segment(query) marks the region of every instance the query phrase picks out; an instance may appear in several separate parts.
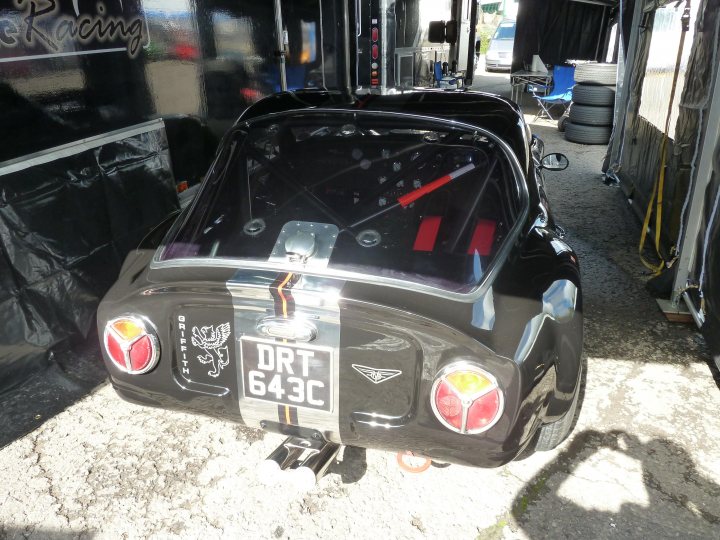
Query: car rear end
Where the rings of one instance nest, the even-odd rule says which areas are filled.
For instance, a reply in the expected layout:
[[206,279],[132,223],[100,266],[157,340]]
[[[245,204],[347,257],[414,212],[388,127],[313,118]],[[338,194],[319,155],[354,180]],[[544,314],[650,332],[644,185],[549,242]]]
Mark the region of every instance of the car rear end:
[[520,413],[529,396],[518,363],[489,349],[493,315],[488,304],[491,287],[526,222],[529,202],[519,163],[504,142],[480,128],[412,115],[322,109],[264,116],[239,125],[227,137],[216,162],[192,207],[178,220],[157,252],[137,251],[128,260],[121,276],[100,307],[98,321],[104,337],[106,361],[114,387],[127,399],[161,407],[193,410],[314,442],[411,451],[440,460],[490,467],[508,462],[528,443],[538,419]]

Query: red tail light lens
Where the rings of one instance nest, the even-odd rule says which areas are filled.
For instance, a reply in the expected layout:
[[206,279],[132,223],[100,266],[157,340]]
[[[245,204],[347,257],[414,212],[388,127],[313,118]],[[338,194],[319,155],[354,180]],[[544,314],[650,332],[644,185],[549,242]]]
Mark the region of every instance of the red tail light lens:
[[106,325],[104,335],[104,343],[107,354],[119,370],[132,374],[146,373],[154,367],[159,357],[159,343],[156,335],[145,321],[138,317],[132,316],[126,316],[111,320]]
[[431,393],[431,402],[432,408],[439,421],[448,428],[459,433],[470,434],[480,433],[489,429],[499,420],[503,407],[503,395],[494,377],[472,362],[461,361],[448,365],[438,373],[434,382]]

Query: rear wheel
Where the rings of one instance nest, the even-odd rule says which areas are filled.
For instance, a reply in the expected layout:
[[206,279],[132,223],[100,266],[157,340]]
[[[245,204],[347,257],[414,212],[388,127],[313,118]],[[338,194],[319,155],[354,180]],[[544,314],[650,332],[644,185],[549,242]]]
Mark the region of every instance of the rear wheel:
[[563,132],[565,131],[566,123],[568,120],[572,106],[572,104],[570,104],[570,106],[565,110],[563,114],[558,121],[557,125],[558,129],[558,131]]
[[548,451],[555,448],[566,439],[572,430],[575,424],[580,411],[579,403],[582,391],[583,393],[584,372],[582,362],[580,368],[580,376],[573,400],[569,409],[562,418],[554,422],[543,425],[539,428],[534,447],[535,451]]

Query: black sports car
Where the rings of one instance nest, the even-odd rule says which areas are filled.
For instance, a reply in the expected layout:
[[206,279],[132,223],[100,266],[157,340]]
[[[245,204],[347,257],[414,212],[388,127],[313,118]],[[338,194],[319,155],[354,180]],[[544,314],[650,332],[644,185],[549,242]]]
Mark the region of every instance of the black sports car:
[[578,408],[581,373],[582,323],[578,260],[554,224],[543,189],[542,169],[562,170],[568,161],[561,153],[542,157],[542,141],[532,136],[516,104],[499,97],[475,92],[450,92],[427,90],[391,95],[352,96],[325,90],[275,94],[250,107],[227,134],[195,201],[176,219],[169,219],[127,258],[118,281],[103,300],[97,316],[110,380],[122,398],[147,405],[195,411],[289,436],[269,458],[282,468],[308,468],[320,475],[342,444],[412,453],[429,459],[485,467],[500,466],[526,451],[552,449],[568,435]]

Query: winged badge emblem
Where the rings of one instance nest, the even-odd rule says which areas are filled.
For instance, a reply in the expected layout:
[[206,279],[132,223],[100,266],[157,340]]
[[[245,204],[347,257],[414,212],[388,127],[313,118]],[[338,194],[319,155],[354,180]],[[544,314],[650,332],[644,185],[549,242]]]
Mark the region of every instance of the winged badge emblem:
[[222,369],[228,365],[229,361],[228,347],[226,343],[230,335],[230,322],[214,326],[212,325],[192,328],[192,334],[191,341],[194,346],[204,350],[206,354],[201,354],[196,357],[203,364],[211,364],[211,369],[207,374],[212,377],[218,377]]
[[352,363],[352,366],[356,371],[375,384],[379,384],[402,374],[402,370],[386,369],[379,369]]

